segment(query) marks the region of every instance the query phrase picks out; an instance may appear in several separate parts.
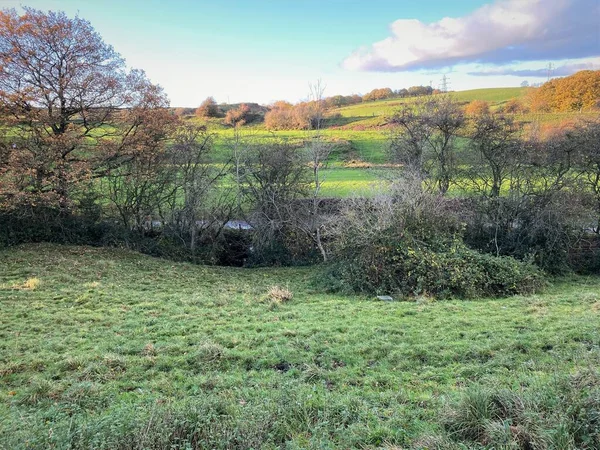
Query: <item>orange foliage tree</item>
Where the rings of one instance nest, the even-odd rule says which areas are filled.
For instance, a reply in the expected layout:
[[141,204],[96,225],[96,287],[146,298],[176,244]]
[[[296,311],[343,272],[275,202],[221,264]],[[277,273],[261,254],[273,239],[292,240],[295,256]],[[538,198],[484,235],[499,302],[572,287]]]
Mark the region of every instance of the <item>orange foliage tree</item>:
[[538,88],[532,90],[529,95],[530,106],[534,111],[563,112],[576,111],[580,112],[594,109],[599,107],[600,95],[600,71],[585,70],[576,73],[568,77],[554,79],[549,81]]
[[488,102],[481,100],[474,100],[468,104],[465,108],[465,113],[469,116],[477,116],[488,115],[490,112],[490,108]]
[[218,117],[219,113],[219,109],[217,103],[213,97],[207,97],[196,110],[195,114],[199,117]]
[[22,16],[14,10],[0,10],[0,148],[0,201],[5,208],[26,204],[70,208],[73,190],[91,179],[103,176],[122,164],[144,153],[161,151],[175,118],[167,109],[168,101],[161,88],[151,83],[142,71],[127,69],[121,56],[105,43],[89,22],[78,17],[70,18],[63,13],[45,12],[25,7]]
[[318,103],[313,101],[303,102],[293,105],[284,101],[278,101],[272,105],[270,109],[265,115],[265,125],[267,129],[278,130],[301,129],[314,129],[317,122],[321,120],[319,117],[322,112]]
[[224,120],[226,124],[234,127],[244,125],[248,120],[250,116],[251,112],[250,107],[246,104],[242,104],[238,107],[227,111],[226,115]]

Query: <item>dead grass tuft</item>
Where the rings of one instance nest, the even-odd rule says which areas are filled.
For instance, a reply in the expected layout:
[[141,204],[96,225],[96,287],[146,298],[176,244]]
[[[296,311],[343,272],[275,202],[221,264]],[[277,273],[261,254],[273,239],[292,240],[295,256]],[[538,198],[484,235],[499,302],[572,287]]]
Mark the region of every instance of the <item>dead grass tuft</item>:
[[11,289],[20,290],[28,290],[32,291],[37,289],[39,288],[41,284],[41,280],[38,278],[34,277],[32,278],[28,278],[24,283],[20,284],[14,284]]
[[293,294],[288,288],[282,287],[276,285],[269,288],[266,295],[266,300],[276,304],[280,304],[285,303],[293,299]]

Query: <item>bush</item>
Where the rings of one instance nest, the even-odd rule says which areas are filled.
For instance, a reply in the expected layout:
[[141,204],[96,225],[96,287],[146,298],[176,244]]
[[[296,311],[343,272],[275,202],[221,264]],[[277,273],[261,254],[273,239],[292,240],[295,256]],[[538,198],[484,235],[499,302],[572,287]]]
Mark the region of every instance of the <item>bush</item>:
[[474,100],[468,104],[465,108],[465,113],[469,116],[475,116],[486,115],[490,114],[490,107],[488,102],[481,100]]
[[241,104],[240,106],[234,109],[231,109],[226,113],[224,121],[226,125],[229,125],[235,127],[239,125],[245,125],[249,120],[251,115],[251,111],[249,106],[245,104]]
[[[573,193],[554,194],[551,198],[531,198],[512,197],[483,199],[473,203],[465,234],[465,242],[471,247],[483,252],[508,256],[521,260],[531,260],[546,272],[555,275],[564,274],[574,270],[585,272],[587,265],[570,257],[581,241],[582,231],[588,223],[593,222],[593,217],[589,216],[585,203]],[[589,248],[590,261],[596,260],[600,252],[596,249]]]
[[334,290],[346,290],[371,294],[400,294],[404,296],[431,295],[440,298],[456,297],[469,298],[488,296],[494,297],[533,293],[543,285],[543,274],[534,266],[509,257],[496,257],[478,252],[470,249],[458,239],[438,244],[430,245],[418,242],[409,235],[402,240],[394,241],[380,241],[374,245],[361,248],[353,256],[340,261],[329,269],[326,277],[329,281],[328,286]]
[[195,111],[196,116],[201,117],[208,118],[219,117],[219,108],[214,98],[212,97],[207,97],[202,103]]
[[510,257],[498,257],[481,253],[468,247],[462,240],[463,230],[461,204],[423,190],[421,179],[405,171],[403,177],[390,186],[391,195],[385,194],[365,199],[348,200],[342,208],[340,218],[330,232],[334,261],[324,277],[326,287],[332,290],[352,291],[373,294],[399,294],[403,296],[432,295],[440,298],[455,297],[468,298],[484,296],[503,296],[532,293],[543,285],[543,273],[531,264],[519,261]]

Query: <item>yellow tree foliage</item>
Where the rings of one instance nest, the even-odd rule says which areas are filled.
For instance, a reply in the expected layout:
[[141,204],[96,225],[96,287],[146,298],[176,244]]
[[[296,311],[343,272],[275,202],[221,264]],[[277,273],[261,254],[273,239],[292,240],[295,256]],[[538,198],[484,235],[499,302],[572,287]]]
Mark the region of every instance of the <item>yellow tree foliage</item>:
[[474,100],[468,104],[465,108],[465,113],[469,116],[479,116],[486,115],[490,113],[490,108],[488,102],[481,100]]
[[592,110],[600,106],[600,71],[585,70],[576,73],[568,77],[554,79],[549,81],[538,88],[532,90],[529,96],[530,105],[532,110],[542,112],[564,112],[577,111],[579,112]]

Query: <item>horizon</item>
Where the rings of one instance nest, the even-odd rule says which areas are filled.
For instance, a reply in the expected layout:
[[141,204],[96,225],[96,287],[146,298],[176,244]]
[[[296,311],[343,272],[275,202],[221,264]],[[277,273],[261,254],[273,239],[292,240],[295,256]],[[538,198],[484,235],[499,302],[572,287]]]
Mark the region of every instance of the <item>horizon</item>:
[[449,90],[458,91],[482,88],[518,87],[524,81],[533,84],[586,69],[600,69],[600,0],[557,0],[550,5],[540,0],[466,0],[456,4],[439,0],[419,5],[383,0],[369,2],[333,0],[321,4],[316,0],[289,2],[256,1],[251,4],[236,1],[223,4],[177,0],[167,5],[157,0],[110,1],[83,3],[72,0],[2,0],[2,9],[26,6],[43,10],[63,11],[71,17],[77,15],[89,21],[103,39],[126,59],[128,66],[144,70],[152,81],[162,86],[174,107],[197,107],[206,97],[214,97],[217,103],[257,103],[265,105],[281,99],[295,103],[308,97],[310,83],[320,79],[325,85],[325,96],[363,94],[377,88],[389,87],[395,90],[417,85],[440,87],[444,76],[449,77]]

